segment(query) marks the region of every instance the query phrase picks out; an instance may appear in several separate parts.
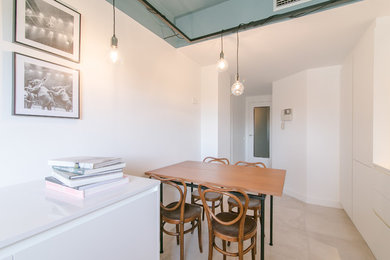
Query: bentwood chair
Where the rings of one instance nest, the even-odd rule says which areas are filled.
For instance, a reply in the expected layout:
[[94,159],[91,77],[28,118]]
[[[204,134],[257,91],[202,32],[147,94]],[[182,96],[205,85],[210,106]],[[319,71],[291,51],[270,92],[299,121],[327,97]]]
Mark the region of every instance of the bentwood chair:
[[[260,216],[261,204],[261,203],[260,199],[254,198],[249,198],[248,210],[253,210],[254,214],[253,216],[255,220]],[[247,167],[259,167],[266,168],[265,164],[261,162],[252,163],[250,162],[239,161],[233,165]],[[228,206],[229,212],[232,212],[233,208],[237,208],[237,204],[233,199],[229,198],[228,201]],[[241,201],[242,203],[243,201],[244,197],[240,197]]]
[[223,158],[209,157],[205,157],[203,160],[203,162],[210,163],[214,163],[212,162],[228,165],[230,164],[230,162],[227,158]]
[[[219,194],[213,193],[207,193],[206,197],[206,201],[208,202],[207,206],[211,207],[212,210],[215,214],[215,209],[220,206],[221,208],[222,213],[223,211],[223,198],[224,197]],[[204,158],[203,162],[210,163],[217,163],[227,165],[231,164],[227,158],[205,157],[207,158]],[[196,190],[192,192],[191,197],[191,203],[197,205],[203,206],[198,190]],[[203,209],[202,219],[204,220],[204,211]]]
[[[262,217],[260,213],[261,211],[261,200],[257,198],[255,198],[249,197],[248,210],[252,210],[253,212],[253,217],[256,222],[258,220],[257,219]],[[252,162],[239,161],[233,165],[247,167],[259,167],[266,168],[265,164],[261,162],[256,162],[252,163]],[[228,208],[229,212],[233,212],[233,209],[238,207],[236,201],[229,197],[228,202]],[[240,199],[243,204],[244,197],[238,196]]]
[[[160,177],[156,175],[149,176],[162,182],[161,183],[169,185],[173,187],[178,191],[180,196],[178,201],[172,202],[165,206],[162,202],[160,205],[160,227],[162,231],[167,234],[172,236],[176,236],[178,246],[180,243],[180,260],[184,260],[184,234],[191,232],[196,228],[198,228],[198,237],[199,249],[202,254],[201,222],[202,224],[201,217],[202,208],[198,205],[196,205],[185,203],[186,199],[187,189],[185,182],[179,179],[170,178],[166,178]],[[169,231],[164,228],[165,224],[171,224],[176,225],[176,232]],[[191,227],[186,230],[184,228],[184,224],[191,223]],[[179,184],[183,186],[183,191],[179,186]]]
[[[209,234],[209,248],[208,259],[212,260],[214,247],[219,252],[223,254],[223,259],[225,260],[227,256],[239,257],[240,260],[242,260],[244,255],[250,251],[252,254],[252,260],[255,259],[257,224],[256,220],[251,217],[246,215],[248,207],[249,201],[248,195],[244,192],[238,189],[230,188],[222,188],[205,184],[201,184],[198,188],[199,193],[205,209],[207,217]],[[237,213],[231,212],[223,212],[216,214],[207,206],[206,195],[211,192],[220,194],[221,196],[225,195],[236,202],[238,210]],[[226,246],[227,242],[238,242],[238,251],[236,252],[227,251]],[[218,238],[222,240],[222,249],[217,245],[214,238]],[[250,243],[248,247],[244,249],[244,241],[248,240],[250,238]],[[241,197],[244,198],[242,203]]]

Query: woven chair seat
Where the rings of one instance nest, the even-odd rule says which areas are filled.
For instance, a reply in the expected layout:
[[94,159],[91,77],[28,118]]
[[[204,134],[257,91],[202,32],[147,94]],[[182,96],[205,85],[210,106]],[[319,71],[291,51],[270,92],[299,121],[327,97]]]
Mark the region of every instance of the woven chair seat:
[[[222,199],[222,195],[218,193],[213,192],[209,192],[205,194],[205,199],[208,201],[217,201],[221,199]],[[192,193],[192,196],[196,198],[196,199],[200,199],[199,191],[198,190],[194,190]]]
[[[227,226],[228,225],[223,225],[214,220],[212,222],[213,228],[215,231],[226,236],[234,237],[238,237],[239,235],[239,222],[236,222],[235,224]],[[256,231],[257,224],[256,223],[251,216],[246,216],[244,226],[244,237],[248,234]],[[236,218],[238,214],[234,213],[227,212],[223,212],[216,215],[222,221],[228,222]]]
[[[259,208],[261,207],[261,203],[260,199],[253,198],[249,198],[248,209]],[[237,203],[232,197],[228,198],[228,203],[233,205],[236,206],[237,206]],[[245,204],[245,198],[241,196],[237,196],[240,200],[242,204]]]
[[[201,214],[201,207],[197,205],[185,203],[184,214],[184,219],[195,218]],[[164,217],[169,219],[176,220],[180,220],[180,207],[177,208],[177,209],[173,211],[169,211],[162,209],[161,212]],[[167,208],[171,208],[175,206],[177,203],[178,202],[173,202],[169,204],[168,203]]]

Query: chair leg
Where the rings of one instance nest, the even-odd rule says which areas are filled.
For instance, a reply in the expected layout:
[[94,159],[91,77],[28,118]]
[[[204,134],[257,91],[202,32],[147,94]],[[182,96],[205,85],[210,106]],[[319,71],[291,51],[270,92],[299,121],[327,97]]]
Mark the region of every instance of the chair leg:
[[[194,198],[192,194],[191,197],[191,204],[195,204]],[[193,221],[191,222],[192,228],[194,226],[195,222]],[[192,235],[194,231],[192,229],[191,233]]]
[[257,209],[252,210],[254,211],[254,219],[257,223],[258,214]]
[[201,227],[202,223],[201,219],[201,215],[199,215],[198,220],[198,238],[199,248],[201,253],[203,252],[202,245],[202,231]]
[[255,253],[256,246],[255,237],[252,237],[251,239],[251,243],[255,245],[254,246],[251,251],[252,253],[252,260],[255,260],[256,251]]
[[212,201],[212,213],[215,214],[215,201]]
[[184,260],[184,223],[180,223],[180,228],[179,226],[180,230],[180,260]]
[[225,212],[224,211],[223,198],[223,196],[220,201],[221,212]]
[[[256,225],[257,225],[258,213],[257,209],[254,209],[254,220],[256,221]],[[257,254],[257,249],[255,246],[254,251],[254,253]]]
[[179,239],[180,233],[179,226],[177,223],[176,228],[177,237],[176,235],[177,245],[179,245]]
[[209,249],[208,256],[208,260],[212,260],[213,256],[213,249],[214,237],[212,233],[213,231],[209,229],[209,246],[208,251]]
[[204,220],[205,214],[205,210],[206,210],[202,204],[202,222]]
[[243,241],[241,240],[242,241],[238,241],[238,248],[239,260],[243,260]]
[[[223,246],[223,251],[227,252],[226,251],[226,241],[224,240],[222,240]],[[227,255],[223,254],[223,260],[226,260],[226,256]]]

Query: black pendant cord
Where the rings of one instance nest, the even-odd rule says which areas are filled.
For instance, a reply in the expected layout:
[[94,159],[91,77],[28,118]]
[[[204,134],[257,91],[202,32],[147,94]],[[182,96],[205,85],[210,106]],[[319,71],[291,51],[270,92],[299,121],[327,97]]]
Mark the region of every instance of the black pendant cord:
[[236,68],[237,67],[236,79],[238,82],[239,78],[239,31],[241,24],[240,24],[237,29],[237,47],[236,60],[237,64]]
[[115,31],[116,23],[115,19],[116,21],[115,12],[115,0],[113,0],[113,36],[115,36]]
[[223,54],[223,31],[221,31],[221,51]]

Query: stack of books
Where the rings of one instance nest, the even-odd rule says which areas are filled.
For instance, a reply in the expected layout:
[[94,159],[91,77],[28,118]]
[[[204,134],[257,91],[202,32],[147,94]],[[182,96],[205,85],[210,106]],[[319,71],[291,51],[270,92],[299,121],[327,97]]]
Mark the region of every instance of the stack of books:
[[52,168],[52,176],[45,177],[46,183],[46,189],[55,190],[79,198],[84,198],[90,195],[112,189],[129,182],[129,178],[123,174],[123,170],[126,165],[121,158],[111,157],[94,157],[87,156],[83,157],[72,157],[49,160],[48,163]]

